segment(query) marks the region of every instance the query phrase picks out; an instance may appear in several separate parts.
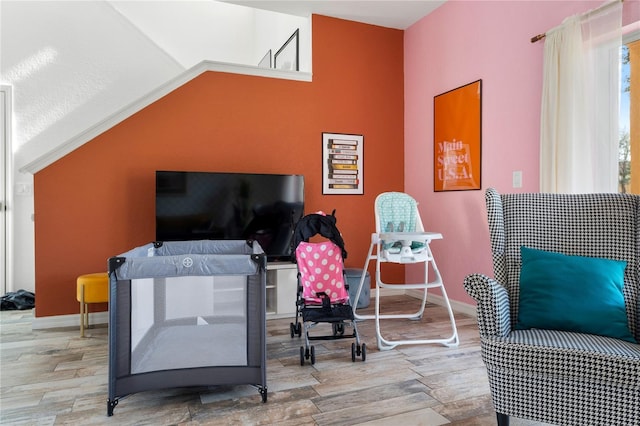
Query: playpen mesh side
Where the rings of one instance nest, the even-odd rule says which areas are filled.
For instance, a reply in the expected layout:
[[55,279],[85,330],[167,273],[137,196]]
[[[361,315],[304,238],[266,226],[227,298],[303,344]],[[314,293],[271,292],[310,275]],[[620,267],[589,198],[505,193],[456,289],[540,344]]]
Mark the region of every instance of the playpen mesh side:
[[262,310],[259,305],[260,296],[256,294],[260,287],[251,276],[209,276],[205,277],[174,277],[130,280],[118,285],[119,322],[117,369],[121,375],[132,375],[154,371],[215,366],[237,366],[260,365],[261,353],[259,346],[251,343],[261,341],[260,328],[251,324],[261,324],[257,316]]
[[131,374],[173,369],[205,367],[213,365],[224,366],[238,366],[247,365],[247,329],[246,278],[239,276],[217,276],[213,277],[179,277],[132,280],[131,343]]

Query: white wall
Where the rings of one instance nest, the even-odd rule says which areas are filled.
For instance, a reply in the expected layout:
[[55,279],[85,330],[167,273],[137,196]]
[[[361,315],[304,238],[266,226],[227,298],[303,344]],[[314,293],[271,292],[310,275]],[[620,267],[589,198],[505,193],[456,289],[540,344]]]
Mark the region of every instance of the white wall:
[[[33,173],[60,157],[59,148],[72,139],[82,138],[85,132],[203,60],[256,65],[268,48],[275,52],[297,27],[301,30],[301,71],[310,72],[311,62],[310,17],[291,16],[212,1],[88,1],[76,2],[54,1],[20,1],[2,0],[0,4],[0,83],[12,86],[13,100],[12,166],[14,197],[9,202],[13,220],[11,245],[13,280],[7,284],[7,291],[35,289],[33,211]],[[48,158],[43,166],[41,158]]]
[[213,59],[217,61],[242,64],[251,64],[254,56],[252,43],[254,32],[253,26],[254,14],[252,9],[213,1],[189,2],[188,7],[173,1],[152,2],[152,7],[146,2],[116,1],[111,3],[116,10],[135,27],[181,65],[184,69],[188,69],[204,59]]

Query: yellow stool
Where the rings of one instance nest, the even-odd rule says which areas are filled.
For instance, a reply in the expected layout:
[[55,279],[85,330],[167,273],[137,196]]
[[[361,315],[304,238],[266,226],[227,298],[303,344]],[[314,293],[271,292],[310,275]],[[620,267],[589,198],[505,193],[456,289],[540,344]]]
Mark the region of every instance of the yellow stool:
[[82,275],[77,278],[77,299],[80,304],[80,336],[85,338],[84,331],[89,325],[88,303],[101,303],[108,302],[109,296],[109,278],[107,273],[93,273],[91,274]]

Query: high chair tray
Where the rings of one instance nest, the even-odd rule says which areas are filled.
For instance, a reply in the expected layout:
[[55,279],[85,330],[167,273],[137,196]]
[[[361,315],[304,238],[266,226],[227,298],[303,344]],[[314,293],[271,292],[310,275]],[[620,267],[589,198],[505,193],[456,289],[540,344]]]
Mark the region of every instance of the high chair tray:
[[431,232],[386,232],[378,234],[381,240],[427,240],[442,239],[443,237],[441,233]]

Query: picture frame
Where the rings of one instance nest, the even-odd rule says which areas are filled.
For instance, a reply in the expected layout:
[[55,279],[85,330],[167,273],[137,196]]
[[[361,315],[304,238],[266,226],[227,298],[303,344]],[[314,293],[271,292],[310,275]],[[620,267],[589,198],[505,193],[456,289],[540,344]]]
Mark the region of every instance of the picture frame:
[[266,68],[272,68],[272,51],[270,48],[267,52],[259,62],[257,67]]
[[481,154],[482,124],[482,80],[480,79],[441,94],[434,97],[434,192],[447,191],[476,190],[481,189]]
[[363,187],[363,147],[364,139],[363,135],[352,134],[332,133],[326,132],[322,134],[322,164],[323,186],[323,194],[351,194],[360,195],[364,194]]
[[282,70],[288,70],[299,71],[299,29],[297,29],[274,55],[274,68]]

